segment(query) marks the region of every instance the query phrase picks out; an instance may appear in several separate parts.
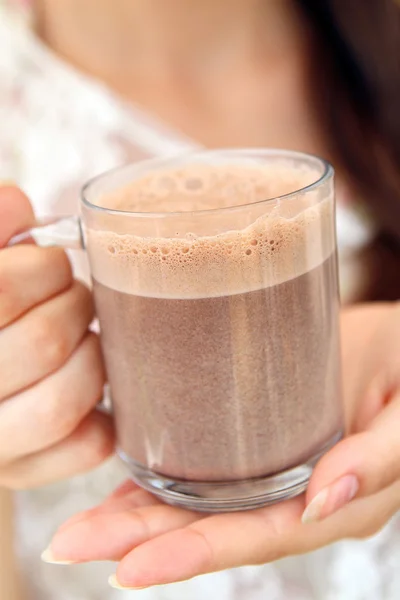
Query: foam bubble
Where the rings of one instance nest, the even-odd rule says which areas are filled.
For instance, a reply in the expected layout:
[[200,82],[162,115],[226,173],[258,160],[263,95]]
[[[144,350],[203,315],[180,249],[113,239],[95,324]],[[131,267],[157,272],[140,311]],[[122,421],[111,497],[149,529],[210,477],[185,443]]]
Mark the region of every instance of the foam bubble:
[[[109,231],[87,229],[87,242],[93,276],[99,282],[118,291],[144,296],[172,298],[196,298],[236,294],[275,285],[301,275],[320,264],[331,255],[335,246],[332,198],[327,198],[314,205],[303,201],[301,205],[294,203],[288,212],[284,202],[281,207],[258,218],[248,226],[241,228],[239,216],[238,227],[212,236],[198,235],[189,230],[176,237],[151,237],[132,234],[119,234]],[[284,166],[273,171],[259,166],[211,167],[198,165],[179,171],[171,171],[145,177],[103,199],[102,206],[139,211],[180,211],[238,205],[248,202],[249,195],[256,201],[294,191],[315,180],[315,173],[310,170],[299,172]],[[162,189],[162,194],[155,191]]]

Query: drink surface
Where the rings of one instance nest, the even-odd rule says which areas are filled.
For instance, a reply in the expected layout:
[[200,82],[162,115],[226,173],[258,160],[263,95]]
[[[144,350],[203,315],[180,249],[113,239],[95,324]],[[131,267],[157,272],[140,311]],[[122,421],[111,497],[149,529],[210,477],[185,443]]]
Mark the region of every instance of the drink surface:
[[190,211],[253,203],[301,188],[315,178],[315,173],[294,171],[284,166],[273,171],[259,167],[237,166],[210,168],[198,165],[190,169],[147,176],[103,199],[104,205],[121,210],[184,211],[193,219],[193,232],[189,224],[185,231],[171,231],[171,235],[142,235],[140,222],[131,233],[88,230],[87,235],[97,309],[101,324],[104,353],[111,387],[120,447],[129,458],[154,471],[173,478],[209,481],[226,481],[268,475],[296,465],[318,452],[341,428],[339,347],[335,244],[331,198],[312,203],[309,197],[286,200],[284,209],[277,203],[244,227],[239,208],[236,227],[210,235],[212,211],[202,233]]

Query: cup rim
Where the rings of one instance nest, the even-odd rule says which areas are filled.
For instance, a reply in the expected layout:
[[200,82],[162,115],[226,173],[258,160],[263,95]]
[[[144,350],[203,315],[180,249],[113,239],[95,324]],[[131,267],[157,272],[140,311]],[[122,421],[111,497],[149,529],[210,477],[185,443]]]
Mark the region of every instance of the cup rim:
[[[260,205],[289,200],[294,197],[310,192],[319,187],[334,176],[334,168],[330,162],[314,154],[290,150],[267,148],[222,148],[217,149],[187,152],[165,157],[155,157],[121,165],[101,173],[88,180],[81,189],[81,203],[86,209],[110,215],[141,218],[160,218],[179,217],[195,215],[208,215],[220,213],[233,212]],[[273,197],[237,205],[196,210],[163,212],[131,211],[102,207],[88,200],[87,194],[92,187],[113,174],[131,169],[136,166],[151,169],[152,165],[156,167],[182,165],[191,158],[198,160],[204,158],[217,158],[218,156],[237,158],[244,157],[275,158],[279,157],[297,160],[312,161],[322,167],[322,173],[316,180],[307,185],[288,193]]]

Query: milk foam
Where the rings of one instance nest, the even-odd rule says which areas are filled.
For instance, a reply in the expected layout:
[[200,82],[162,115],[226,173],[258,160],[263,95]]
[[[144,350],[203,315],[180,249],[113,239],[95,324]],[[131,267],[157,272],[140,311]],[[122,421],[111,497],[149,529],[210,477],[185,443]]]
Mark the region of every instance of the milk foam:
[[[100,283],[118,291],[141,296],[165,298],[199,298],[238,294],[276,285],[299,276],[319,265],[331,255],[335,247],[333,204],[331,197],[322,198],[314,205],[315,199],[303,195],[290,201],[291,207],[288,212],[287,200],[275,204],[272,211],[265,202],[265,212],[250,224],[242,228],[244,210],[237,213],[237,227],[214,235],[194,235],[197,215],[193,215],[193,228],[168,237],[140,235],[139,222],[134,233],[117,233],[106,230],[86,229],[87,243],[93,277]],[[239,206],[287,194],[306,186],[319,178],[315,171],[294,169],[284,165],[280,169],[236,164],[231,166],[210,167],[201,165],[157,173],[137,180],[127,187],[102,198],[100,204],[107,208],[137,212],[188,211]],[[210,211],[209,220],[214,217]]]

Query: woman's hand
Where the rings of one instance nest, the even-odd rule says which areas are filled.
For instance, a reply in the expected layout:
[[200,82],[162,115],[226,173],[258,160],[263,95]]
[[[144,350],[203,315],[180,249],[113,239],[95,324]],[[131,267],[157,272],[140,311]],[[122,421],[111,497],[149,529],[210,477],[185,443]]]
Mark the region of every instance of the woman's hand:
[[276,505],[247,512],[215,515],[210,516],[167,506],[129,481],[99,507],[74,517],[59,530],[42,558],[50,562],[79,562],[108,559],[119,561],[116,577],[111,580],[111,585],[134,588],[178,581],[205,573],[242,565],[265,563],[290,555],[308,552],[342,538],[362,538],[376,533],[400,507],[400,305],[377,305],[356,308],[344,311],[342,320],[345,399],[348,436],[328,453],[315,469],[306,495]]
[[113,451],[113,433],[110,419],[94,409],[102,396],[104,380],[104,370],[97,336],[87,330],[94,313],[90,291],[73,278],[69,262],[63,250],[53,248],[45,249],[30,245],[6,247],[10,237],[34,224],[34,217],[29,202],[22,192],[11,186],[2,186],[0,190],[0,486],[22,488],[44,484],[91,469],[106,458]]

